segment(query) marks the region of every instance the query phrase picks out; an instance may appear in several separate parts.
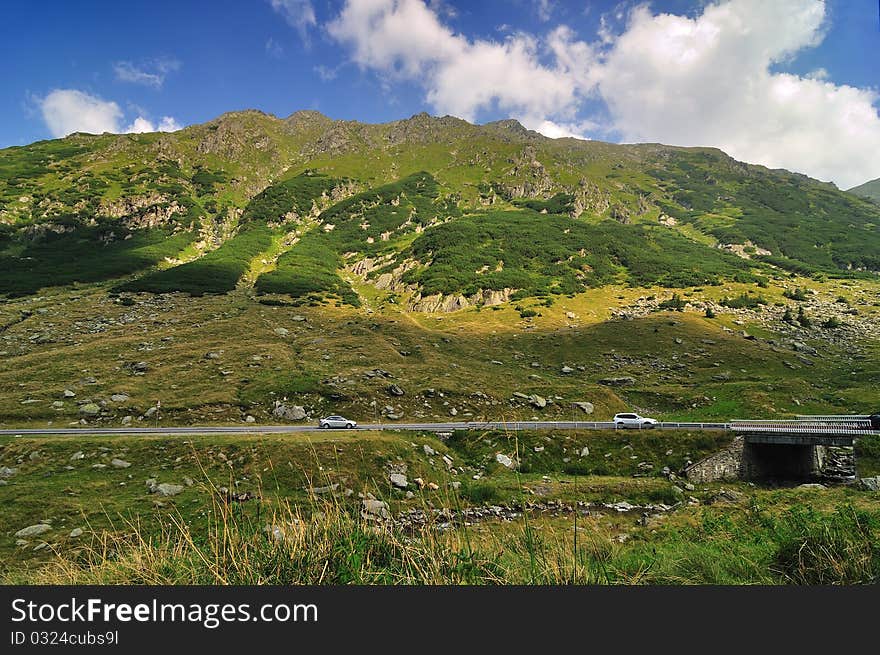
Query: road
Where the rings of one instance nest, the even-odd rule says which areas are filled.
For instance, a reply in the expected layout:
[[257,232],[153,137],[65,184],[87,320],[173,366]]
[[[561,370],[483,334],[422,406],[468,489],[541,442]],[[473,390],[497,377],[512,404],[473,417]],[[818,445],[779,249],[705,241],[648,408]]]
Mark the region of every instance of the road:
[[[313,432],[319,429],[316,425],[259,425],[250,424],[239,426],[138,427],[108,428],[60,428],[6,429],[0,430],[0,435],[24,436],[57,435],[135,435],[140,434],[157,435],[216,434],[267,434]],[[525,421],[509,422],[495,421],[489,422],[409,423],[384,423],[364,424],[353,430],[333,430],[337,432],[355,432],[359,430],[403,430],[440,432],[458,430],[477,429],[506,430],[510,431],[558,429],[589,429],[616,430],[615,424],[610,422],[550,421]],[[665,422],[658,424],[657,429],[690,429],[729,430],[731,425],[725,423],[687,423]]]

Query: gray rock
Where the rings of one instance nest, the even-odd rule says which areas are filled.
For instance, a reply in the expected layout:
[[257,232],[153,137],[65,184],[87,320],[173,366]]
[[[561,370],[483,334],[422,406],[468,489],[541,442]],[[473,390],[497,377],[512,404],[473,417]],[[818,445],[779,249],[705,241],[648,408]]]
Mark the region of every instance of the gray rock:
[[279,404],[273,409],[273,415],[286,420],[297,421],[307,419],[307,414],[302,406]]
[[580,457],[585,457],[589,456],[590,452],[589,448],[586,446],[584,446],[579,453]]
[[279,327],[274,330],[274,333],[278,336],[285,337],[289,335],[289,331],[285,328]]
[[395,384],[393,384],[388,386],[386,390],[390,395],[395,396],[403,396],[404,392],[402,388]]
[[433,456],[437,454],[435,450],[429,445],[424,443],[423,448],[424,453],[428,456]]
[[308,492],[315,495],[324,495],[335,491],[339,488],[339,483],[334,483],[329,485],[320,487],[315,487],[307,488]]
[[64,402],[62,401],[54,401],[51,405],[53,409],[62,409],[64,406]]
[[79,407],[79,413],[85,416],[96,416],[100,414],[101,408],[97,404],[93,403],[87,403]]
[[4,466],[5,467],[0,467],[0,478],[8,478],[14,476],[17,471],[17,469]]
[[155,406],[151,407],[147,410],[146,411],[143,416],[148,419],[153,417],[159,410],[159,408]]
[[515,466],[514,461],[508,456],[501,453],[497,453],[495,457],[496,461],[500,464],[508,468],[514,468]]
[[362,500],[363,510],[363,515],[368,518],[381,518],[386,519],[390,517],[387,503],[371,498],[366,498]]
[[859,485],[862,489],[875,492],[880,490],[880,476],[861,478],[859,482]]
[[404,489],[408,487],[408,481],[405,475],[400,473],[392,473],[389,477],[390,481],[393,486],[397,488]]
[[822,490],[826,489],[825,485],[817,483],[806,483],[798,486],[799,489],[816,490]]
[[128,400],[129,396],[126,394],[113,394],[110,399],[114,402],[124,402]]
[[83,529],[81,528],[75,528],[69,533],[69,537],[74,538],[81,536],[83,533]]
[[69,389],[65,389],[63,392],[63,397],[66,398],[73,398],[77,395],[76,394],[75,392]]
[[151,493],[156,493],[164,497],[174,496],[180,493],[184,490],[184,486],[182,485],[167,483],[161,483],[150,488]]
[[127,468],[131,466],[131,463],[126,461],[119,458],[113,458],[110,463],[114,468]]
[[44,523],[38,523],[21,529],[16,532],[14,536],[20,538],[30,537],[42,534],[51,530],[51,525]]
[[461,482],[457,481],[451,481],[450,480],[449,485],[453,490],[459,490],[461,486]]
[[529,397],[529,402],[533,407],[541,409],[547,406],[547,400],[541,396],[536,394],[534,394]]
[[574,369],[566,365],[561,368],[561,373],[564,374],[570,374],[574,372]]
[[621,377],[612,377],[600,379],[597,383],[607,386],[624,386],[628,385],[635,384],[635,378],[628,376]]
[[255,417],[251,415],[247,415],[245,418],[245,422],[248,423],[255,423],[256,421]]
[[122,425],[128,425],[132,422],[133,418],[133,417],[129,415],[124,417],[123,416],[122,422],[121,420]]
[[592,414],[594,411],[594,404],[587,402],[573,402],[572,405],[583,411],[586,414]]

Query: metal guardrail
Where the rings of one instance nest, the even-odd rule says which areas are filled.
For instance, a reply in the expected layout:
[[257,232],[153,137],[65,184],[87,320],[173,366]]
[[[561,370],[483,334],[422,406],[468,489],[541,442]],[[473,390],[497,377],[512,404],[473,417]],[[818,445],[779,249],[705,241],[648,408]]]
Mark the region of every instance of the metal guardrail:
[[735,432],[764,433],[776,433],[812,435],[835,435],[858,436],[880,434],[880,431],[872,430],[870,421],[854,422],[841,422],[836,424],[829,422],[809,422],[798,420],[777,420],[755,421],[736,420],[731,422],[731,429]]
[[797,415],[796,418],[799,421],[822,422],[845,423],[870,421],[870,415]]

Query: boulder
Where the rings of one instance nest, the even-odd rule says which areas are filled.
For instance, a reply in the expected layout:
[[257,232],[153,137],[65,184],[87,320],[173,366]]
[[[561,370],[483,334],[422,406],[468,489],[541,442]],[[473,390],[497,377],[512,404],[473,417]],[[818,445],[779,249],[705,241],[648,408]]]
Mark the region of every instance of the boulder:
[[395,396],[403,396],[404,392],[402,388],[396,384],[392,384],[387,387],[387,391],[390,395]]
[[500,464],[508,468],[515,468],[515,463],[511,458],[506,455],[501,453],[497,453],[495,457],[496,461]]
[[279,404],[273,409],[273,415],[286,420],[297,421],[303,420],[308,417],[303,406]]
[[536,394],[534,394],[529,397],[529,402],[533,407],[541,409],[547,406],[547,400],[541,396]]
[[14,536],[20,538],[24,538],[39,535],[51,530],[51,525],[44,523],[33,524],[17,531]]
[[366,518],[379,518],[386,519],[390,517],[387,503],[371,498],[367,498],[362,501],[363,510],[362,515]]
[[162,483],[155,486],[151,491],[165,497],[175,496],[184,490],[184,486],[182,485],[167,483]]
[[389,477],[390,481],[393,486],[397,488],[404,489],[408,487],[408,481],[405,475],[400,473],[392,473]]
[[621,377],[612,377],[600,379],[597,383],[607,386],[623,386],[628,385],[635,384],[635,378],[628,376]]
[[572,405],[582,411],[586,414],[592,414],[594,411],[594,404],[587,402],[573,402]]
[[119,458],[113,458],[110,463],[114,468],[127,468],[131,466],[131,463],[128,462]]
[[859,486],[863,489],[869,491],[880,491],[880,476],[861,478],[859,482]]
[[97,416],[101,410],[100,406],[94,403],[87,403],[79,407],[79,413],[85,416]]

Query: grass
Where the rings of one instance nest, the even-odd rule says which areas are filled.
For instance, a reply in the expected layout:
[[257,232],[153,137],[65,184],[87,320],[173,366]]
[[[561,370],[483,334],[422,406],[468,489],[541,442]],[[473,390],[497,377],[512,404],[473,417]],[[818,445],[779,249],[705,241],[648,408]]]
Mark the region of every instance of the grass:
[[30,295],[48,287],[85,283],[103,282],[125,276],[156,265],[167,257],[174,257],[194,239],[192,232],[172,234],[164,230],[147,230],[131,232],[128,239],[125,231],[119,232],[113,240],[105,241],[100,238],[107,233],[98,229],[80,228],[71,233],[48,237],[46,241],[30,243],[17,254],[0,254],[0,293],[12,297]]
[[160,293],[183,292],[195,296],[227,293],[235,289],[239,281],[249,270],[253,259],[271,247],[276,232],[263,223],[247,224],[239,233],[214,250],[197,259],[171,268],[155,271],[115,287],[118,292],[143,292]]
[[[7,439],[0,452],[0,463],[19,468],[0,492],[7,508],[0,548],[4,555],[0,578],[6,584],[807,584],[857,584],[875,581],[880,573],[880,512],[871,493],[849,489],[755,488],[742,483],[701,485],[684,497],[674,497],[673,484],[662,478],[518,473],[503,468],[484,471],[484,481],[466,481],[457,492],[446,483],[469,476],[479,459],[459,437],[445,445],[428,436],[362,433],[355,436],[318,434],[307,438],[195,436],[187,440],[163,438]],[[383,500],[392,516],[402,511],[547,501],[592,508],[579,513],[531,509],[508,521],[486,520],[445,530],[439,519],[401,530],[364,512],[361,496],[347,487]],[[387,483],[388,463],[408,465],[407,477],[439,482],[437,492],[425,486],[410,499]],[[181,481],[190,474],[194,483],[175,497],[158,499],[146,492],[142,478],[149,476],[164,481]],[[675,505],[673,511],[624,513],[598,508],[600,503],[621,501]],[[13,545],[12,530],[46,519],[53,528],[23,548]],[[124,458],[132,467],[96,469],[91,464],[112,457]],[[674,438],[682,448],[699,449],[700,434]],[[223,487],[250,495],[250,501],[230,501]],[[316,496],[307,489],[339,484],[335,492]],[[447,472],[440,455],[452,456],[459,474]],[[517,448],[527,452],[530,435],[517,435]],[[82,537],[66,537],[73,525],[85,528]],[[428,443],[440,454],[428,457],[421,444]],[[32,551],[42,538],[51,546]],[[69,459],[75,451],[83,451],[84,459]],[[473,436],[503,440],[503,434]],[[599,435],[586,435],[593,448]]]

